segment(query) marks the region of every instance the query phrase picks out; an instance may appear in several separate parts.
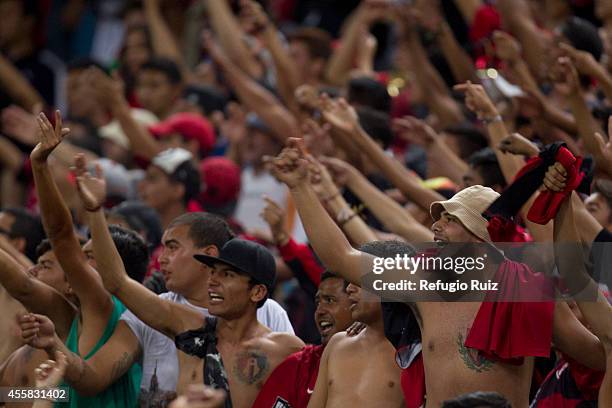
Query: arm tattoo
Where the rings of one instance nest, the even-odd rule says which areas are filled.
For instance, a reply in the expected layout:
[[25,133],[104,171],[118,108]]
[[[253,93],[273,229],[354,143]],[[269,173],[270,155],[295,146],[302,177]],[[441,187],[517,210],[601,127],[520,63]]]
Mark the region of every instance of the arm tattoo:
[[130,353],[124,352],[122,356],[113,366],[111,374],[111,378],[114,381],[123,375],[129,368],[132,364],[132,359]]
[[256,383],[264,379],[269,370],[269,364],[267,356],[261,352],[256,350],[244,350],[237,354],[234,361],[233,373],[237,379],[246,384],[251,385]]
[[478,350],[466,347],[464,344],[463,334],[459,333],[457,337],[457,344],[459,353],[464,363],[468,369],[475,371],[479,373],[490,370],[493,366],[493,362],[480,354]]

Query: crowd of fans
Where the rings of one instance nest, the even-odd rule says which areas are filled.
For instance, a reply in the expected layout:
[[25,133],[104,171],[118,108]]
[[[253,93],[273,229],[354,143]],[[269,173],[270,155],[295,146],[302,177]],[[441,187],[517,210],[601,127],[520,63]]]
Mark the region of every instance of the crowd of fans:
[[[66,387],[69,402],[3,400],[4,406],[238,408],[337,407],[612,407],[612,315],[608,285],[612,284],[612,75],[612,0],[239,0],[0,0],[0,327],[0,388]],[[424,242],[443,249],[458,243],[481,244],[500,261],[491,274],[516,287],[529,286],[544,264],[551,264],[561,297],[539,301],[392,301],[367,290],[363,278],[375,259],[418,254]],[[507,242],[524,243],[523,264],[498,248]]]

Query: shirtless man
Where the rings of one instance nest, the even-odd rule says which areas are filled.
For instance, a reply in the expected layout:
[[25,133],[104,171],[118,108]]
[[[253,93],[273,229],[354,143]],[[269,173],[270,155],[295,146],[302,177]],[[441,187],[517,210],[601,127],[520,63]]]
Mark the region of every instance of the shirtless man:
[[[298,408],[306,408],[313,393],[318,376],[320,363],[324,349],[335,334],[346,330],[352,332],[348,326],[354,321],[350,309],[351,303],[345,289],[346,283],[343,279],[330,272],[323,272],[319,286],[315,296],[316,311],[314,316],[316,324],[321,337],[321,345],[308,345],[298,352],[287,357],[271,374],[258,395],[252,408],[281,408],[285,407]],[[363,325],[358,322],[359,328]]]
[[[328,407],[369,407],[380,406],[382,402],[387,407],[404,407],[404,401],[400,383],[400,370],[395,361],[395,349],[385,337],[380,299],[351,282],[347,288],[351,305],[351,314],[353,319],[364,323],[367,327],[353,338],[342,331],[332,337],[323,354],[313,395],[308,405],[309,408]],[[374,242],[361,247],[364,252],[379,256],[385,244]]]
[[[107,289],[121,300],[139,318],[149,326],[177,341],[181,349],[202,358],[207,354],[200,348],[207,343],[201,340],[212,336],[216,337],[218,354],[198,366],[193,365],[193,357],[179,352],[179,365],[192,383],[206,383],[212,385],[209,376],[204,377],[203,373],[214,368],[215,386],[227,381],[227,391],[234,407],[251,407],[261,387],[273,369],[286,357],[304,346],[303,342],[296,337],[286,333],[275,333],[257,321],[257,309],[265,303],[275,279],[275,265],[273,256],[262,246],[252,242],[236,239],[229,240],[220,250],[218,257],[205,254],[195,255],[196,259],[211,267],[208,284],[208,312],[218,318],[206,318],[202,312],[191,307],[160,298],[139,283],[129,278],[109,234],[103,211],[98,210],[91,213],[91,230],[94,255],[105,254],[97,257],[98,268]],[[80,189],[87,208],[96,208],[105,196],[105,186],[102,178],[96,178],[86,173],[84,163],[77,164]],[[91,374],[83,370],[80,376],[86,379]],[[212,332],[206,336],[197,334],[208,329]],[[90,369],[88,365],[82,365],[84,370]]]
[[[465,393],[476,391],[495,391],[501,393],[516,407],[527,407],[533,362],[533,358],[527,357],[521,365],[512,365],[488,360],[480,356],[476,350],[468,349],[464,344],[466,336],[482,303],[449,303],[419,302],[414,308],[421,327],[427,396],[427,406],[436,407],[444,401]],[[329,217],[309,183],[306,155],[299,146],[299,141],[292,141],[292,147],[285,149],[274,162],[278,177],[289,186],[310,241],[325,266],[336,272],[352,283],[361,284],[362,271],[371,270],[373,259],[361,251],[353,249],[342,232]],[[479,186],[473,186],[459,193],[449,201],[439,203],[432,207],[435,222],[432,228],[437,242],[476,243],[490,241],[486,228],[487,221],[483,217],[473,224],[457,208],[466,209],[471,214],[480,214],[499,196],[493,190]]]

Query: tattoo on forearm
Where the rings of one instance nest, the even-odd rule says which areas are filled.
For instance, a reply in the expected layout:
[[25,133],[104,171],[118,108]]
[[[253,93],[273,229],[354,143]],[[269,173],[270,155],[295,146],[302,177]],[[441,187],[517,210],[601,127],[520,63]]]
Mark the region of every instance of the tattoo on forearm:
[[269,364],[267,356],[261,352],[256,350],[245,350],[237,354],[234,361],[233,373],[237,379],[244,383],[251,385],[263,380],[268,372],[269,368]]
[[118,379],[121,376],[128,370],[132,363],[132,359],[130,353],[124,352],[122,356],[113,366],[111,374],[111,378],[114,380]]
[[460,332],[457,337],[457,344],[459,353],[468,369],[475,371],[479,373],[481,372],[490,370],[493,366],[493,362],[480,354],[478,350],[466,347],[464,344],[464,337]]

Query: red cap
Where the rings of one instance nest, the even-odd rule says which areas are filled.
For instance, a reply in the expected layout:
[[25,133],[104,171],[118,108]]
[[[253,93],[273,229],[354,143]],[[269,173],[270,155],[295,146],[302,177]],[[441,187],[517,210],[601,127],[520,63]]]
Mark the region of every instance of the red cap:
[[211,123],[202,116],[197,114],[184,112],[175,114],[163,121],[153,126],[149,127],[149,131],[157,138],[163,137],[174,133],[178,133],[187,140],[196,140],[200,147],[200,152],[205,155],[212,149],[215,143],[215,132]]
[[200,201],[203,205],[222,206],[237,200],[240,191],[241,179],[241,172],[239,166],[230,160],[220,156],[206,158],[200,162],[200,172],[202,179],[203,187],[201,190]]

